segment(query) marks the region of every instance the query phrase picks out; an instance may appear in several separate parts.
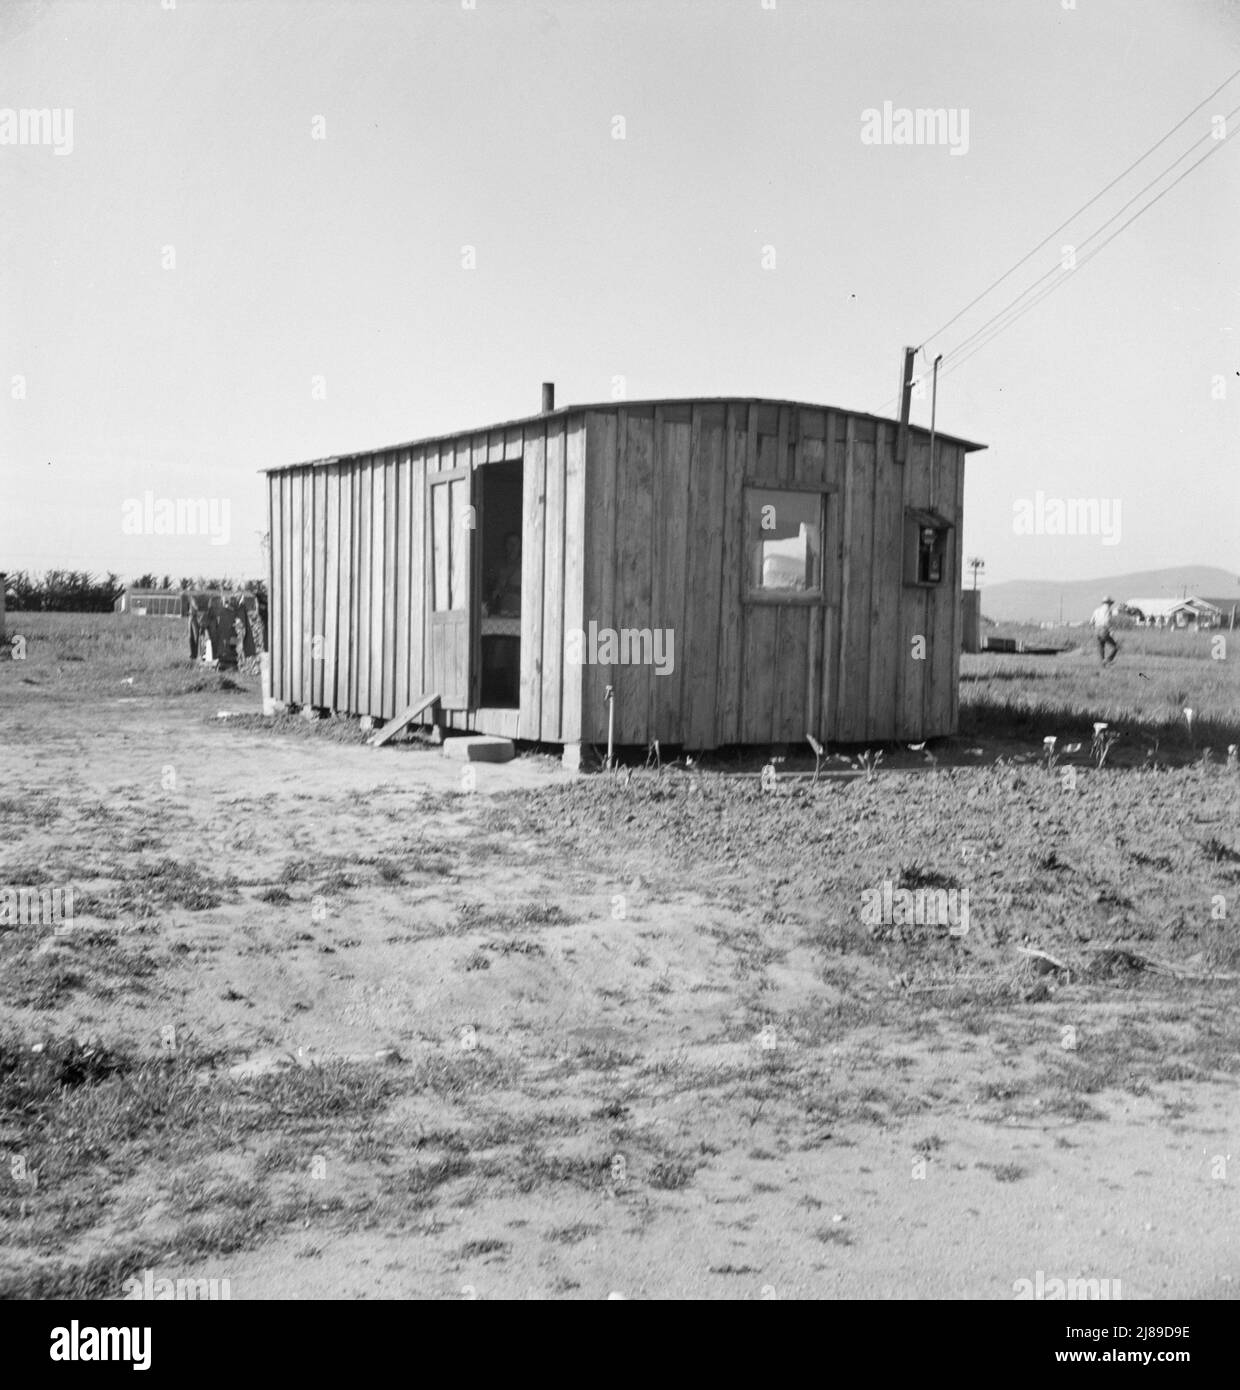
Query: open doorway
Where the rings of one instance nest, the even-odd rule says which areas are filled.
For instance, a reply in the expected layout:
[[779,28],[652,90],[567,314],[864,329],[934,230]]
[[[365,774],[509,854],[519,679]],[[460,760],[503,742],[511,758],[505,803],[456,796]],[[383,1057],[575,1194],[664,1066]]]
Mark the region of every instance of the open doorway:
[[475,471],[475,484],[479,530],[479,584],[477,589],[479,609],[479,706],[489,708],[518,708],[520,703],[520,656],[522,557],[523,471],[522,460],[483,465]]

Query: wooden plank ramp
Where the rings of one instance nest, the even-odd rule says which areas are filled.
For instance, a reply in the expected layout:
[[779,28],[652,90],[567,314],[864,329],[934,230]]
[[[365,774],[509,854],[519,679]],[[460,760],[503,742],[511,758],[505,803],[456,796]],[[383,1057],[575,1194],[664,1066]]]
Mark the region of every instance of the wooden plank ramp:
[[439,691],[419,695],[415,701],[409,705],[385,725],[383,729],[368,740],[370,746],[380,747],[408,726],[420,714],[429,707],[437,705],[440,699]]

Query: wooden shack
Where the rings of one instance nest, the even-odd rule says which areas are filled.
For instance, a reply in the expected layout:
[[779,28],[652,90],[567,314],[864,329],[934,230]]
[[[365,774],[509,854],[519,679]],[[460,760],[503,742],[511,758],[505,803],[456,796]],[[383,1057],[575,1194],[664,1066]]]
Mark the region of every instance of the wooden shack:
[[924,739],[956,731],[961,637],[961,528],[965,454],[983,446],[940,433],[910,428],[904,463],[897,462],[897,422],[830,407],[767,399],[715,398],[569,406],[491,427],[269,470],[272,691],[277,700],[389,720],[420,697],[437,694],[436,719],[446,727],[565,746],[568,761],[582,743],[606,744],[611,711],[616,745],[664,744],[693,750],[817,739],[841,744]]

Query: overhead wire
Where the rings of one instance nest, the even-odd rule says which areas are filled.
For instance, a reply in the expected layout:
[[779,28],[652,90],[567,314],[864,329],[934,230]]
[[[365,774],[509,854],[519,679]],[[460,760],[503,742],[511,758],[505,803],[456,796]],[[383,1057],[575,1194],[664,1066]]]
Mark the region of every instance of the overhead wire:
[[[1122,223],[1101,242],[1077,261],[1070,272],[1056,266],[1003,310],[944,356],[944,361],[954,358],[951,367],[941,371],[941,376],[949,375],[987,345],[1086,265],[1129,226],[1151,209],[1197,168],[1222,147],[1225,141],[1215,140],[1212,147]],[[1009,313],[1028,293],[1056,274],[1060,277],[1042,288],[1035,298],[1020,307],[1001,323],[995,322]],[[1138,194],[1081,243],[1082,248],[1096,237],[1142,195]],[[1163,178],[1193,150],[1194,146],[1147,185],[1142,194]],[[962,357],[957,356],[991,324],[997,325],[986,337],[970,346]],[[1239,105],[1224,117],[1229,121],[1240,114]]]
[[[1012,300],[940,357],[943,363],[956,358],[952,367],[941,371],[940,376],[949,375],[1037,304],[1069,277],[1061,262],[1047,271]],[[1225,140],[1211,132],[1201,137],[1156,175],[1073,250],[1087,246],[1129,208],[1165,178],[1205,140],[1212,141],[1212,147],[1122,224],[1087,255],[1076,262],[1074,269],[1080,269],[1129,225],[1155,204],[1224,144]],[[1103,190],[1051,233],[1036,247],[919,346],[917,350],[929,364],[928,343],[1024,263],[1061,231],[1178,130],[1228,82],[1224,82],[1202,101],[1167,134]],[[1240,113],[1240,105],[1225,115],[1224,122],[1230,121]],[[898,400],[898,396],[886,402],[877,413],[882,413]],[[1020,303],[1031,295],[1035,296],[1026,305]],[[1051,285],[1044,283],[1058,275]]]
[[926,337],[925,343],[931,342],[984,298],[1080,216],[1103,197],[1173,136],[1203,107],[1240,75],[1239,68],[1221,83],[1157,141],[1056,228],[952,317]]
[[[1073,250],[1078,250],[1088,245],[1135,203],[1168,175],[1177,165],[1190,156],[1203,140],[1214,140],[1213,148],[1147,204],[1135,214],[1139,217],[1146,208],[1151,207],[1188,173],[1218,148],[1223,142],[1208,134],[1198,140],[1145,185]],[[1061,262],[1046,272],[1000,310],[943,355],[945,361],[955,356],[969,345],[1024,298],[1035,291],[1046,281],[1066,271]],[[1076,269],[1085,263],[1104,245],[1114,238],[1115,233],[1076,265]],[[1224,118],[1228,120],[1240,112],[1239,105]],[[1132,221],[1134,217],[1117,229],[1117,234]]]

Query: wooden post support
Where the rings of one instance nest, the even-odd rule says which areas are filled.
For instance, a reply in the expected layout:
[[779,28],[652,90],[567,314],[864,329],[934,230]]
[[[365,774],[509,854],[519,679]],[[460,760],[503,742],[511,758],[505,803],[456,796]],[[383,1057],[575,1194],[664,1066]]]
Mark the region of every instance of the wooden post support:
[[905,347],[904,352],[904,359],[900,397],[901,406],[899,427],[896,441],[895,460],[896,464],[904,464],[907,459],[910,407],[914,373],[914,364],[917,347]]

